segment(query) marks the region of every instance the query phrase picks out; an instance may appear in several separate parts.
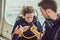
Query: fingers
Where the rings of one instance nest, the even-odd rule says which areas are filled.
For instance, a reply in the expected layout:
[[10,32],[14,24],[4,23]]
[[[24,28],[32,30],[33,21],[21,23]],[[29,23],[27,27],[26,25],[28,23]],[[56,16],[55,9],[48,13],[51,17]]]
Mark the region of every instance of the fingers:
[[14,29],[17,30],[19,26],[18,26]]
[[24,28],[21,26],[21,24],[19,29],[20,29]]
[[22,27],[22,25],[19,26]]
[[24,30],[22,26],[21,24],[19,30],[23,31]]
[[23,28],[21,24],[20,27],[18,25],[15,30],[20,32],[24,32],[28,30],[30,26],[24,26]]
[[29,28],[29,26],[24,26],[23,28],[24,32],[28,30]]
[[24,26],[24,29],[29,29],[29,26]]

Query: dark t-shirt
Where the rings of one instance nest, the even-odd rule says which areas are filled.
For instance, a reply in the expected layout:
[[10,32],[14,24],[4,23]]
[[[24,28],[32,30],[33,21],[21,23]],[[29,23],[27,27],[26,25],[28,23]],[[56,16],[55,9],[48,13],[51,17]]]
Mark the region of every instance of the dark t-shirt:
[[60,27],[60,17],[58,17],[58,19],[54,21],[53,20],[49,20],[45,21],[45,29],[46,27],[45,33],[42,38],[42,40],[54,40],[55,39],[56,40],[60,40],[60,30],[58,33],[56,39],[55,38],[55,36],[59,27]]
[[[35,20],[34,20],[30,23],[28,23],[24,20],[26,19],[20,18],[21,19],[17,20],[12,31],[12,34],[17,26],[18,25],[22,25],[23,27],[26,26],[32,26],[33,24],[38,28],[37,31],[40,32],[42,31],[42,27],[40,23],[41,22],[39,22]],[[18,36],[19,35],[15,34],[12,39],[12,40],[16,40],[17,37],[18,39],[19,40],[37,40],[37,37],[35,37],[31,39],[27,39],[23,37],[18,38]],[[30,30],[29,28],[25,33],[24,31],[24,35],[28,37],[35,35],[30,31]],[[37,24],[38,24],[38,25],[37,26]]]

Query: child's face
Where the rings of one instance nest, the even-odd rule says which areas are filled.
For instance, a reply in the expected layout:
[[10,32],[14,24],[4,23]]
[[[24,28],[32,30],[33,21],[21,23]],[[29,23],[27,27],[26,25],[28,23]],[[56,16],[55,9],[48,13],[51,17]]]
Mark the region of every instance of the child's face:
[[30,14],[26,14],[24,17],[26,22],[31,23],[33,20],[34,13],[28,13]]

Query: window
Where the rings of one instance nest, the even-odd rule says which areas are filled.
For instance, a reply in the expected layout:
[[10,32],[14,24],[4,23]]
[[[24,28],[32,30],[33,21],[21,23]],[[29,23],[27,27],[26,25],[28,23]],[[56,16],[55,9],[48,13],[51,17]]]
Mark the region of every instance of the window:
[[[19,14],[22,7],[27,5],[31,5],[32,6],[37,10],[38,14],[39,21],[40,21],[42,25],[44,21],[44,17],[42,16],[38,6],[37,7],[39,1],[40,3],[40,0],[6,0],[5,13],[5,18],[8,23],[12,25],[14,24],[18,15]],[[60,1],[58,0],[56,0],[58,4],[58,14],[60,10],[60,4],[59,3]]]
[[57,13],[60,14],[60,0],[56,0],[57,2],[58,10],[57,8]]
[[[5,13],[5,18],[8,23],[12,25],[14,24],[17,17],[23,5],[24,6],[31,5],[32,6],[37,10],[40,15],[40,11],[37,5],[40,0],[23,0],[25,1],[21,0],[6,0],[6,4]],[[41,22],[42,19],[39,18]],[[38,15],[38,16],[42,17],[39,15]]]

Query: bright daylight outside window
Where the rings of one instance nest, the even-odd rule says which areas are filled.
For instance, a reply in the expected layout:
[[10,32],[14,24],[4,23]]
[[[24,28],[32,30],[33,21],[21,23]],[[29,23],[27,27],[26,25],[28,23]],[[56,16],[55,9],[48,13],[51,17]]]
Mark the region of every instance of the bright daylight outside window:
[[9,24],[13,25],[15,23],[16,19],[21,9],[23,6],[33,6],[37,11],[38,12],[38,16],[40,16],[40,17],[38,17],[40,21],[43,22],[41,21],[42,19],[40,17],[42,17],[42,16],[40,16],[41,14],[40,13],[39,7],[37,6],[38,5],[38,3],[40,0],[25,0],[23,1],[23,0],[6,0],[6,6],[5,6],[5,18],[6,20]]
[[[40,0],[6,0],[5,11],[5,18],[8,23],[12,25],[15,23],[17,17],[20,12],[21,8],[24,6],[32,6],[37,10],[38,14],[39,22],[40,20],[41,24],[43,24],[44,18],[41,14],[41,13],[38,6],[38,2],[40,2]],[[60,10],[60,3],[59,5],[60,0],[56,0],[58,5],[58,12],[57,10],[58,14]],[[42,18],[41,19],[41,17],[42,17]]]

